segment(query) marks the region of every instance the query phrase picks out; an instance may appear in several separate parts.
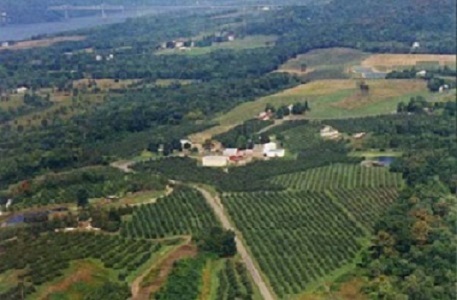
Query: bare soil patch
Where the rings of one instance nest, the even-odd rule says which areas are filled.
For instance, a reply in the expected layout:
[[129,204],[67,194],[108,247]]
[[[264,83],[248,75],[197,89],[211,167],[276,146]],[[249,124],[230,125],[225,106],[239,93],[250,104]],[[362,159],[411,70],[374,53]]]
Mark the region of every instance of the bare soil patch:
[[376,69],[380,69],[391,70],[397,67],[414,66],[421,63],[431,62],[435,62],[442,66],[446,65],[455,67],[456,63],[456,55],[446,55],[424,54],[377,54],[373,55],[362,61],[361,65],[365,67],[371,67]]

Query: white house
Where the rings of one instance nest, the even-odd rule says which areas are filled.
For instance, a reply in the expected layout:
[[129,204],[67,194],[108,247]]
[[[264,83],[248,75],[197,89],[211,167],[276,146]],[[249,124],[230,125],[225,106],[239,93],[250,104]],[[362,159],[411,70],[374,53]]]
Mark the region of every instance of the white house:
[[186,139],[181,139],[180,141],[182,149],[183,148],[184,148],[186,144],[188,144],[192,146],[192,142],[190,140]]
[[22,94],[26,92],[27,92],[28,88],[23,86],[18,88],[17,87],[16,91],[18,94]]
[[263,145],[263,154],[265,154],[270,151],[273,151],[277,149],[277,144],[273,142],[270,142]]
[[427,73],[427,72],[426,70],[422,70],[416,73],[416,77],[425,77]]
[[420,48],[420,46],[419,41],[418,43],[417,41],[412,44],[412,49],[416,49]]
[[279,157],[284,157],[285,155],[285,149],[274,149],[276,150],[271,150],[266,152],[265,155],[270,158]]
[[236,148],[227,148],[223,150],[223,156],[230,157],[235,156],[239,156],[241,154],[239,150]]
[[9,47],[9,42],[6,41],[1,43],[1,47],[5,47],[3,48]]
[[205,167],[223,167],[227,166],[228,162],[228,158],[224,156],[204,156],[202,159],[202,165]]
[[340,135],[340,133],[335,129],[330,126],[326,126],[320,130],[320,134],[322,138],[326,138],[333,139],[338,138]]
[[9,199],[8,199],[6,204],[5,207],[7,209],[13,204],[13,200],[11,198]]
[[104,58],[100,55],[96,55],[95,58],[96,61],[102,61],[103,59]]

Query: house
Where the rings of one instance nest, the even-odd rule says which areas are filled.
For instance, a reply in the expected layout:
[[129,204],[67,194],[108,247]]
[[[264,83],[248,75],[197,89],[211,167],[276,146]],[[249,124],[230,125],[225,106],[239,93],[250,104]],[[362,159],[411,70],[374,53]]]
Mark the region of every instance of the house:
[[276,150],[272,150],[268,151],[264,154],[265,156],[270,158],[279,157],[284,157],[285,155],[285,149],[274,149]]
[[16,91],[18,94],[22,94],[26,92],[27,92],[28,88],[23,86],[18,88],[17,87]]
[[202,159],[202,165],[205,167],[223,167],[227,166],[228,162],[228,158],[224,156],[204,156]]
[[272,118],[272,113],[273,112],[269,111],[264,112],[266,111],[259,113],[258,118],[260,120],[265,121],[270,120],[271,116]]
[[1,45],[2,48],[5,48],[10,46],[9,43],[10,42],[4,41],[6,42],[2,42]]
[[227,148],[223,150],[223,156],[230,157],[235,157],[242,156],[241,151],[238,150],[240,149],[234,148]]
[[13,200],[11,199],[12,198],[8,199],[6,204],[5,205],[6,210],[7,209],[13,204]]
[[173,47],[178,48],[184,47],[184,42],[182,41],[176,41],[175,44],[176,45]]
[[262,151],[264,155],[270,151],[278,150],[277,149],[277,144],[273,142],[268,142],[270,143],[267,143],[263,145],[263,149]]
[[412,49],[416,49],[420,48],[420,46],[419,42],[415,41],[412,45]]
[[416,77],[425,77],[427,73],[427,72],[426,70],[422,70],[416,73]]
[[108,61],[113,60],[114,59],[114,55],[113,54],[109,54],[106,59]]
[[186,145],[190,145],[191,146],[187,146],[187,148],[191,148],[192,146],[192,142],[190,140],[186,139],[182,139],[180,140],[181,146],[184,150],[185,148],[186,150]]
[[262,11],[269,11],[270,9],[270,7],[268,6],[264,6],[263,8],[262,6]]
[[447,90],[449,90],[449,85],[446,84],[439,87],[439,92],[441,93]]
[[103,59],[104,58],[100,55],[96,55],[95,58],[96,61],[102,61]]
[[339,137],[340,135],[340,133],[335,129],[330,126],[326,126],[320,130],[320,134],[322,138],[334,139]]
[[361,133],[357,133],[353,135],[353,138],[358,139],[362,138],[367,134],[364,132],[359,132]]
[[235,39],[235,35],[231,34],[227,36],[227,40],[230,41],[234,41]]

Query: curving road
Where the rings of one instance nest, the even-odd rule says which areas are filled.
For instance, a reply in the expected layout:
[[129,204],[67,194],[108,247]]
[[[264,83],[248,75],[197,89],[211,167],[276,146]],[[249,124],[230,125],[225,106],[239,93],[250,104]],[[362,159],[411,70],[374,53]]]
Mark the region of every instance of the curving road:
[[[258,287],[263,299],[268,300],[274,300],[275,298],[271,292],[268,288],[267,285],[261,276],[251,257],[242,241],[237,237],[235,237],[237,248],[237,250],[245,264],[248,271],[251,275],[255,283]],[[233,230],[237,234],[238,234],[234,227],[230,223],[227,216],[224,211],[222,203],[218,196],[214,197],[206,190],[198,186],[194,186],[197,190],[201,192],[206,200],[213,210],[225,229]]]

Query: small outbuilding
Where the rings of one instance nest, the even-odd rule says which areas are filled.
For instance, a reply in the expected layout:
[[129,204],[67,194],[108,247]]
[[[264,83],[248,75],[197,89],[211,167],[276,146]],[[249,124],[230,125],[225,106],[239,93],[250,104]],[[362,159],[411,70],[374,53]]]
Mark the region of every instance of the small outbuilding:
[[285,155],[285,149],[276,149],[274,150],[266,151],[265,156],[270,158],[279,157],[284,157]]
[[223,167],[227,166],[228,162],[228,157],[224,156],[204,156],[202,159],[202,165],[205,167]]
[[273,142],[270,142],[263,145],[263,154],[265,154],[270,151],[273,151],[277,149],[277,144]]
[[320,130],[320,134],[322,138],[335,139],[340,137],[340,132],[339,134],[338,130],[337,130],[330,126],[323,126],[325,127]]
[[227,148],[223,150],[223,156],[230,157],[235,157],[242,156],[241,150],[240,152],[239,149],[235,148]]

